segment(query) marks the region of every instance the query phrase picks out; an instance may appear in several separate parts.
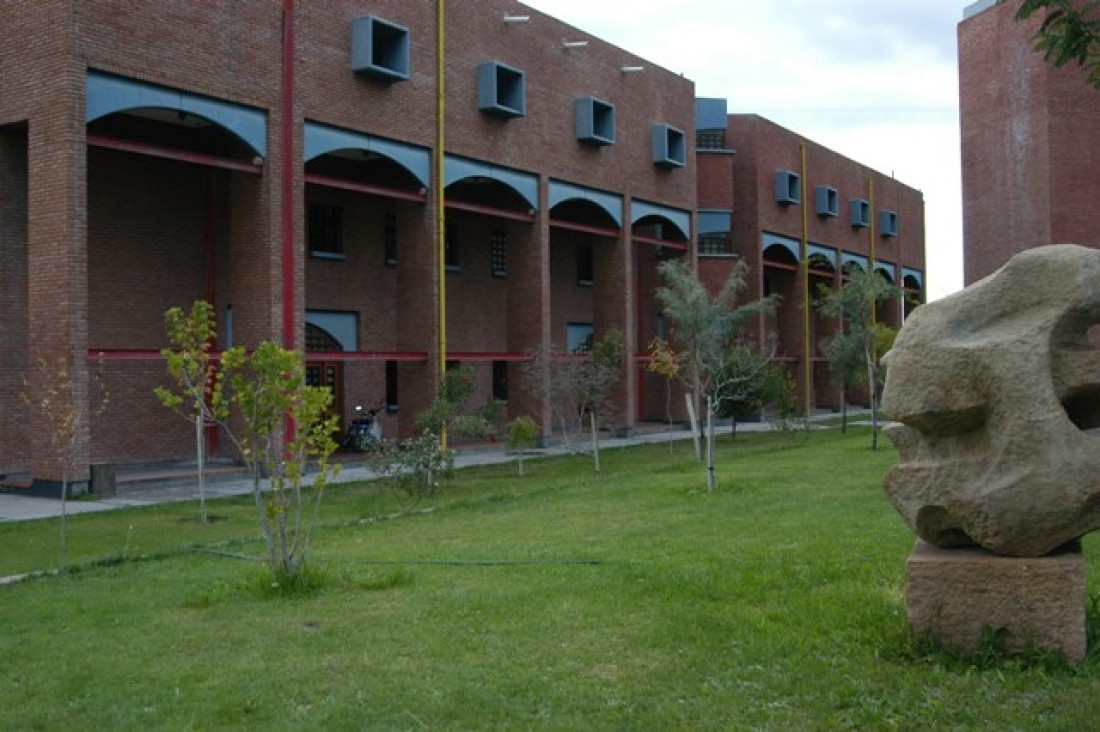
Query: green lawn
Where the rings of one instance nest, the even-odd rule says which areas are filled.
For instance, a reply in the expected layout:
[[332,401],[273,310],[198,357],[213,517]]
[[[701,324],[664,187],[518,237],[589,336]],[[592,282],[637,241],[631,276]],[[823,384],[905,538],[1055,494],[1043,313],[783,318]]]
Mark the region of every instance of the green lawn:
[[[275,600],[255,593],[257,566],[225,555],[259,553],[252,506],[245,498],[211,505],[217,522],[198,526],[194,504],[70,517],[69,552],[80,571],[0,588],[0,728],[9,729],[721,729],[1088,729],[1100,715],[1100,689],[1091,659],[1080,672],[1048,662],[1005,659],[989,664],[922,651],[908,637],[902,569],[914,539],[880,492],[880,477],[895,458],[893,451],[869,452],[866,430],[844,437],[832,431],[800,438],[751,433],[719,441],[719,491],[708,496],[701,467],[690,459],[690,442],[608,451],[598,477],[585,457],[529,461],[524,479],[509,465],[465,470],[417,514],[394,517],[396,505],[370,483],[332,489],[312,556],[330,575],[331,585],[317,596]],[[57,523],[0,524],[0,575],[50,567],[57,562]],[[1085,549],[1094,566],[1097,544],[1088,540]]]

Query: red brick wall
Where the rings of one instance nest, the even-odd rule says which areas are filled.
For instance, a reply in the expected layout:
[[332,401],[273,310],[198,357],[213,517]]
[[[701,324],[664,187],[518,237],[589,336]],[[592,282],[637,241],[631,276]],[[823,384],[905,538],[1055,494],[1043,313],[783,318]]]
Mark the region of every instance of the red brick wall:
[[[737,150],[734,167],[734,221],[731,236],[734,250],[748,263],[751,288],[747,295],[755,299],[765,292],[760,248],[763,233],[771,233],[800,242],[803,236],[803,212],[808,242],[895,265],[892,279],[899,284],[901,268],[908,267],[925,272],[924,241],[924,204],[921,192],[813,142],[756,115],[730,115],[726,143]],[[778,356],[789,362],[801,405],[805,389],[802,301],[803,293],[799,274],[774,268],[767,272],[773,291],[781,296],[779,311],[765,326],[778,337]],[[813,401],[818,406],[831,406],[837,401],[836,390],[828,384],[827,370],[821,360],[821,343],[832,331],[832,324],[814,314],[810,325]],[[802,204],[778,204],[775,195],[775,173],[783,169],[802,175],[802,145],[805,145],[805,175]],[[815,213],[815,186],[830,186],[838,191],[839,213],[837,217],[821,217]],[[872,201],[872,228],[852,228],[849,211],[850,201],[855,198]],[[883,237],[879,228],[879,211],[888,210],[898,213],[898,237]],[[896,323],[897,319],[888,314],[884,321]]]
[[1070,242],[1100,247],[1095,204],[1100,190],[1095,174],[1100,159],[1100,96],[1086,84],[1083,72],[1075,66],[1057,70],[1031,49],[1030,39],[1046,12],[1042,11],[1026,24],[1014,20],[1017,2],[992,7],[960,23],[958,30],[964,223],[964,273],[966,284],[992,273],[1018,251],[1045,244]]
[[[5,97],[0,124],[29,120],[31,135],[20,143],[30,160],[27,189],[27,296],[36,320],[23,330],[34,356],[67,356],[75,366],[77,403],[93,402],[83,362],[88,349],[151,349],[163,344],[163,310],[209,295],[206,278],[212,277],[221,341],[226,341],[226,308],[232,306],[234,346],[283,336],[283,213],[291,210],[297,255],[291,275],[296,345],[301,346],[306,307],[361,311],[361,348],[427,352],[429,361],[401,364],[401,430],[429,401],[435,389],[435,249],[431,205],[382,202],[320,188],[306,191],[300,164],[303,121],[315,120],[426,146],[435,140],[435,11],[429,3],[375,2],[368,11],[411,28],[413,73],[408,81],[389,86],[355,76],[348,68],[351,20],[367,10],[348,0],[321,0],[296,6],[296,105],[292,112],[294,158],[281,158],[282,4],[271,0],[133,3],[116,0],[91,0],[81,3],[14,3],[4,21],[13,38],[0,52],[0,85]],[[581,32],[506,0],[486,0],[473,9],[451,5],[447,20],[447,150],[538,174],[543,190],[554,177],[687,210],[695,206],[692,83],[594,38],[586,49],[563,50],[560,40]],[[564,331],[564,321],[582,318],[622,330],[635,350],[633,255],[621,242],[597,241],[597,288],[582,294],[554,272],[573,263],[572,245],[586,236],[562,232],[551,246],[544,209],[530,225],[456,213],[463,238],[465,271],[447,276],[451,350],[517,352]],[[84,97],[87,68],[261,108],[268,113],[268,154],[259,177],[85,146]],[[150,389],[161,380],[159,363],[97,359],[93,371],[111,393],[107,415],[96,418],[90,452],[76,456],[79,465],[93,458],[119,461],[189,456],[188,428],[151,402]],[[347,238],[368,243],[338,265],[306,257],[303,234],[306,196],[338,198],[349,212]],[[509,121],[488,117],[476,109],[475,66],[493,58],[527,72],[527,117]],[[574,100],[589,94],[616,105],[618,144],[597,150],[574,140]],[[681,128],[688,141],[687,169],[659,170],[650,160],[650,127],[659,121]],[[348,364],[343,389],[347,402],[382,394],[382,363]],[[397,270],[384,268],[372,232],[382,211],[397,208],[401,240]],[[517,274],[501,280],[488,273],[488,235],[504,227]],[[55,477],[59,470],[38,444],[34,472]],[[624,420],[632,419],[633,375],[626,373],[623,388]],[[501,22],[505,12],[531,14],[532,23],[513,26]],[[290,165],[291,199],[283,201],[282,173]],[[643,74],[622,75],[622,65],[646,65]],[[486,362],[479,397],[491,390]],[[214,259],[207,262],[207,237],[212,237]],[[5,257],[4,273],[18,271]],[[16,227],[7,214],[0,227]]]

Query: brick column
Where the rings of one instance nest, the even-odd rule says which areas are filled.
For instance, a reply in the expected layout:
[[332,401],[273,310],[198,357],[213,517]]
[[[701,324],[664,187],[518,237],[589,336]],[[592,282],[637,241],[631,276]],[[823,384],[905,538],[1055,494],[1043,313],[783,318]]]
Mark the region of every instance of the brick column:
[[[542,175],[539,188],[540,204],[534,224],[526,227],[509,226],[508,320],[507,347],[510,352],[530,352],[550,345],[551,329],[550,264],[548,193],[549,180]],[[550,412],[546,405],[522,387],[522,363],[512,363],[509,367],[509,402],[508,417],[528,416],[535,420],[543,434],[549,434],[552,428]]]
[[437,346],[438,308],[438,255],[434,229],[434,208],[430,202],[419,208],[401,206],[399,210],[397,225],[398,234],[397,347],[400,351],[428,353],[427,360],[422,362],[404,362],[398,365],[398,383],[400,410],[399,432],[403,435],[410,434],[414,428],[416,415],[428,408],[438,390],[438,350]]
[[[28,153],[28,265],[29,359],[27,395],[31,403],[28,424],[31,440],[31,468],[36,490],[57,495],[63,478],[79,483],[87,481],[89,465],[89,387],[86,360],[88,337],[86,146],[83,116],[83,74],[68,84],[58,83],[42,94],[29,126]],[[71,438],[61,441],[70,421],[76,426]]]
[[633,357],[638,348],[635,279],[635,261],[630,224],[630,198],[624,197],[624,224],[618,241],[613,244],[598,243],[594,250],[596,274],[599,294],[594,304],[597,339],[610,329],[616,329],[621,333],[624,345],[623,363],[620,380],[615,391],[616,414],[614,427],[633,428],[637,418],[637,373]]

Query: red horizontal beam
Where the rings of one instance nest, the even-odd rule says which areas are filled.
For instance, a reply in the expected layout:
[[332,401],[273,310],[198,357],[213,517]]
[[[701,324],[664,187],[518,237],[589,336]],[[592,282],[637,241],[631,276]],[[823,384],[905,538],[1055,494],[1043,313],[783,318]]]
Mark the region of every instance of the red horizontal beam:
[[164,360],[159,349],[89,349],[87,356],[91,360],[114,361],[145,361]]
[[[306,352],[306,361],[426,361],[428,357],[427,352]],[[159,361],[163,358],[159,349],[89,349],[88,358],[92,360],[109,361]],[[212,351],[211,356],[215,359],[220,359],[221,351]]]
[[306,352],[306,361],[334,361],[347,362],[370,361],[390,361],[419,362],[428,360],[428,354],[424,352],[376,352],[325,351],[321,352]]
[[412,191],[377,185],[328,176],[307,173],[304,177],[305,183],[346,190],[384,197],[423,203],[427,202],[427,194],[425,190]]
[[174,148],[99,135],[89,134],[86,139],[88,145],[162,158],[257,175],[263,173],[263,163],[257,164],[234,159],[182,150]]
[[488,215],[494,217],[531,223],[535,222],[535,214],[532,212],[523,212],[499,208],[491,206],[448,199],[445,202],[448,209],[460,210]]
[[661,246],[683,251],[688,250],[688,244],[684,242],[679,242],[637,235],[632,235],[632,241],[635,243],[648,244],[656,246]]
[[445,359],[452,360],[481,362],[494,361],[502,361],[519,362],[531,360],[531,355],[526,353],[504,352],[448,352]]
[[593,226],[556,219],[550,219],[549,222],[550,227],[570,230],[614,239],[618,239],[621,231],[614,229]]

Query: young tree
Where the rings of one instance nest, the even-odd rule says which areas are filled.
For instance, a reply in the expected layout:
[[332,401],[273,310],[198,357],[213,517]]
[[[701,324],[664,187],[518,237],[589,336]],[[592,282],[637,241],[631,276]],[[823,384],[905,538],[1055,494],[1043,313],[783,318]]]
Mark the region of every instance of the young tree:
[[523,367],[523,378],[528,388],[548,406],[566,441],[572,448],[572,435],[582,429],[584,420],[588,419],[593,435],[593,456],[599,471],[598,426],[607,419],[614,407],[614,389],[620,378],[624,352],[623,338],[617,330],[611,329],[593,343],[590,353],[586,356],[566,356],[550,348],[540,348]]
[[[672,327],[673,339],[683,356],[687,381],[696,402],[704,405],[710,425],[725,403],[746,397],[749,385],[755,381],[755,374],[767,368],[772,354],[754,345],[755,323],[760,315],[773,311],[776,300],[772,297],[739,304],[736,297],[745,284],[747,268],[742,262],[736,265],[718,293],[712,296],[693,270],[689,260],[680,259],[662,262],[657,268],[665,283],[655,293]],[[714,490],[713,427],[707,430],[708,460],[708,490]]]
[[[1044,54],[1044,58],[1059,68],[1074,62],[1086,70],[1089,84],[1100,90],[1100,0],[1023,0],[1016,14],[1017,20],[1026,20],[1045,8],[1048,12],[1033,40],[1036,51]],[[1001,4],[1009,0],[998,0]]]
[[842,434],[846,434],[847,426],[848,399],[850,392],[866,382],[866,369],[863,345],[860,339],[842,336],[827,338],[822,344],[822,349],[828,360],[831,381],[841,389]]
[[[217,377],[216,362],[211,351],[215,340],[214,313],[213,306],[205,301],[195,301],[189,314],[176,307],[165,313],[166,330],[172,347],[161,350],[168,372],[176,380],[176,390],[160,386],[154,390],[161,403],[175,412],[195,426],[195,445],[200,507],[200,523],[207,524],[205,493],[205,454],[204,425],[217,423],[220,417],[214,413],[215,400],[211,399],[213,390],[220,387]],[[219,399],[216,404],[224,410],[226,403]]]
[[878,450],[878,391],[883,375],[881,358],[892,343],[893,329],[875,321],[875,309],[878,303],[903,297],[903,289],[887,282],[880,274],[856,268],[851,271],[847,281],[839,290],[822,289],[818,307],[827,315],[843,319],[843,331],[826,342],[826,352],[838,354],[838,364],[850,369],[855,353],[860,354],[864,377],[860,380],[867,385],[872,419],[872,450]]
[[508,447],[516,452],[518,460],[518,472],[520,476],[524,476],[524,451],[535,446],[539,433],[538,427],[534,420],[527,416],[519,416],[510,423],[508,431]]
[[[87,438],[91,417],[104,411],[108,404],[108,394],[99,379],[92,379],[90,386],[98,389],[98,394],[89,395],[88,400],[80,400],[78,385],[68,358],[60,357],[52,363],[44,359],[38,360],[35,374],[30,378],[24,377],[23,401],[31,409],[39,412],[50,431],[47,437],[50,455],[61,467],[61,506],[59,528],[59,561],[61,572],[67,569],[67,503],[72,491],[72,481],[79,468],[77,464],[81,451],[81,442]],[[38,385],[32,399],[31,379]]]
[[[339,468],[327,462],[334,449],[335,418],[323,418],[333,396],[327,388],[306,386],[302,355],[272,342],[263,342],[250,353],[240,346],[223,352],[220,367],[213,366],[212,385],[203,396],[211,419],[218,424],[249,470],[253,495],[266,548],[268,568],[276,584],[291,587],[301,581],[310,541],[325,488]],[[185,364],[200,364],[203,358],[193,350],[206,347],[202,334],[213,332],[213,308],[196,306],[188,314],[175,307],[165,315],[171,346]],[[308,482],[304,471],[309,463],[315,464],[312,480]],[[181,403],[170,397],[165,404],[175,409]]]
[[770,404],[785,404],[789,402],[791,388],[786,369],[783,365],[762,357],[759,348],[742,343],[735,343],[724,353],[716,380],[718,384],[718,405],[716,416],[731,419],[731,438],[736,438],[738,418],[751,414]]

